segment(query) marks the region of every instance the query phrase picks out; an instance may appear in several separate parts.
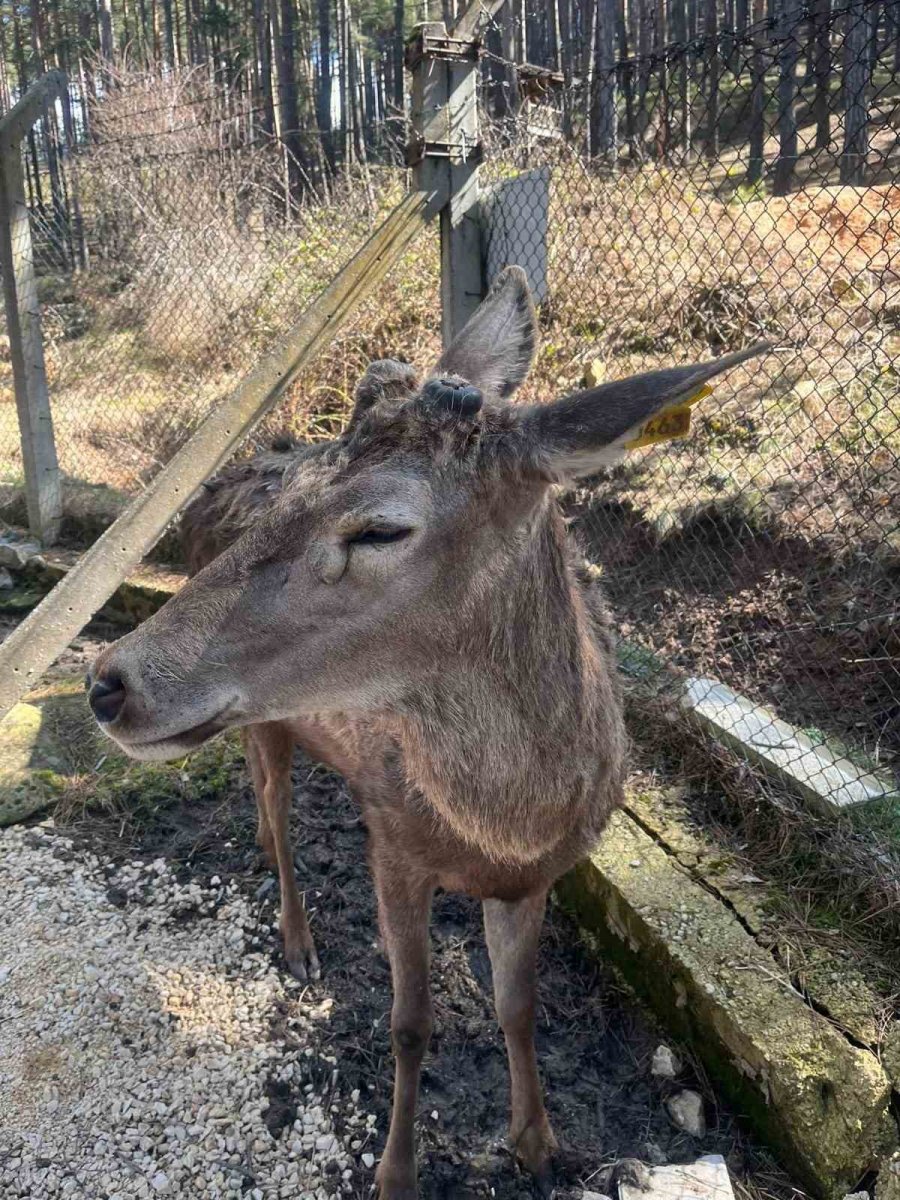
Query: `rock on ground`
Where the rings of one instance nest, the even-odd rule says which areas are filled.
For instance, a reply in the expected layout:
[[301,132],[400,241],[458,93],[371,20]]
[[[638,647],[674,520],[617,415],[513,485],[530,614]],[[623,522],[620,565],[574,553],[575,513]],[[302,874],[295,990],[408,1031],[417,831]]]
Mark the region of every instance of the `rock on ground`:
[[651,1074],[655,1077],[663,1079],[675,1079],[681,1071],[681,1065],[680,1061],[673,1051],[666,1044],[661,1044],[654,1053],[651,1065]]
[[666,1100],[666,1105],[671,1118],[677,1127],[694,1137],[701,1138],[705,1136],[706,1126],[702,1096],[692,1090],[684,1090]]

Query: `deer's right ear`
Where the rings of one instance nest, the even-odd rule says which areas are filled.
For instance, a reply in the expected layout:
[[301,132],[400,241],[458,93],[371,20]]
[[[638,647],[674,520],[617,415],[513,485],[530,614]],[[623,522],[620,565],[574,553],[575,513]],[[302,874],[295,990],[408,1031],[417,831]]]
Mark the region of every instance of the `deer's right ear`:
[[512,265],[500,273],[486,298],[443,354],[431,374],[439,377],[457,376],[482,391],[487,398],[506,399],[514,393],[525,379],[531,366],[537,344],[537,320],[524,269]]
[[544,474],[561,483],[570,482],[612,465],[620,459],[628,444],[652,417],[681,400],[688,399],[713,377],[771,348],[770,343],[759,343],[748,348],[703,364],[682,366],[645,373],[574,394],[551,404],[533,407],[523,411],[518,429],[524,434],[528,455]]

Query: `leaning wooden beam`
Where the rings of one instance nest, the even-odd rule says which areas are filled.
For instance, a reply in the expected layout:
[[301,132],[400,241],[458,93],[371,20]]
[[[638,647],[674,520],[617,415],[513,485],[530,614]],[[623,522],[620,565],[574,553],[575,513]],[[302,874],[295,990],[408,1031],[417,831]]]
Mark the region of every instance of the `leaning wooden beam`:
[[0,717],[28,690],[85,625],[150,548],[207,477],[220,467],[303,367],[331,339],[414,240],[432,214],[431,195],[414,191],[397,207],[284,338],[281,345],[248,374],[232,395],[205,419],[187,443],[18,628],[0,645]]
[[45,74],[23,94],[21,98],[0,120],[0,138],[5,144],[18,143],[42,114],[46,104],[60,97],[68,86],[66,72],[59,70],[51,70]]

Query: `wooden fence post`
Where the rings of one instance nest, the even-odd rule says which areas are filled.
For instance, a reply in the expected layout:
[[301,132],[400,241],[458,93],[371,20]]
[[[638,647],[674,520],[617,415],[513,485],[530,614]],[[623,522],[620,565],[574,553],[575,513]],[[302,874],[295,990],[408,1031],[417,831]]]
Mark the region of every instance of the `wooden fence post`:
[[29,529],[43,544],[52,544],[58,538],[61,515],[61,489],[47,385],[29,214],[26,201],[20,142],[47,103],[56,98],[67,85],[64,73],[54,70],[40,79],[0,121],[0,268],[2,272],[5,309],[21,442]]
[[479,214],[478,165],[481,160],[477,110],[477,84],[479,44],[476,38],[449,36],[443,23],[431,22],[417,26],[407,46],[406,62],[413,74],[412,105],[412,137],[407,149],[407,163],[414,168],[416,188],[437,194],[440,211],[442,336],[445,347],[477,308],[484,292]]

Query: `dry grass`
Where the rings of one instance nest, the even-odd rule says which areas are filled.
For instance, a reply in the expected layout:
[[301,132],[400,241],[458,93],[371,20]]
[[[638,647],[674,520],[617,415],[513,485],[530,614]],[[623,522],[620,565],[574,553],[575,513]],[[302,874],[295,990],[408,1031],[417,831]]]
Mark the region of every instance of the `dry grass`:
[[900,998],[900,855],[895,814],[886,811],[880,824],[872,813],[826,818],[813,813],[790,795],[772,787],[764,774],[685,723],[665,684],[658,679],[629,686],[627,698],[629,725],[635,738],[634,757],[636,769],[648,772],[655,782],[678,785],[698,826],[747,865],[748,872],[775,883],[780,900],[767,925],[779,953],[791,962],[794,974],[801,976],[819,948],[848,963],[884,1002],[884,1013],[892,1012]]
[[[222,107],[229,102],[195,71],[165,79],[126,77],[94,113],[95,142],[79,159],[81,198],[91,257],[88,270],[69,279],[43,279],[48,368],[59,457],[72,491],[101,486],[123,495],[139,489],[185,440],[209,409],[283,333],[354,252],[401,194],[404,180],[391,173],[344,178],[324,200],[284,220],[279,163],[269,150],[224,153],[231,122],[246,118]],[[0,374],[0,481],[9,493],[21,484],[21,465],[9,364]],[[302,403],[294,396],[289,411],[302,422]],[[327,384],[320,377],[312,382],[317,393]]]

